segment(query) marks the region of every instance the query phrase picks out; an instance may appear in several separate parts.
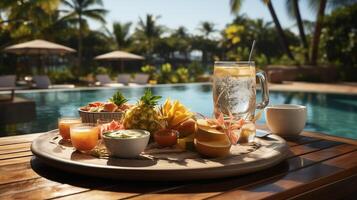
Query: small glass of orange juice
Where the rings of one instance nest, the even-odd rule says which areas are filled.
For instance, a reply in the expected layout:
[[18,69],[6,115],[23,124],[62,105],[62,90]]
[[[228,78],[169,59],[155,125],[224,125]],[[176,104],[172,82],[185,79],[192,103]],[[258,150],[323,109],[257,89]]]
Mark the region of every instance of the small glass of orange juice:
[[63,118],[59,118],[58,123],[59,132],[63,139],[65,140],[69,140],[70,138],[70,126],[76,124],[80,124],[81,122],[81,118],[69,117],[61,117]]
[[87,123],[83,123],[81,124],[77,124],[70,126],[70,137],[73,147],[82,152],[86,152],[91,150],[96,147],[98,140],[98,136],[100,133],[100,128],[97,124]]

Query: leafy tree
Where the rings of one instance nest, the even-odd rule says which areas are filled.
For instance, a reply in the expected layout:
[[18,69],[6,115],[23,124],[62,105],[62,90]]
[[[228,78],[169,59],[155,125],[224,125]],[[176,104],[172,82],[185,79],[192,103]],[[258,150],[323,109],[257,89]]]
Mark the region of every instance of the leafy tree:
[[43,29],[51,25],[52,21],[51,15],[55,13],[59,4],[59,0],[50,0],[24,1],[4,0],[0,0],[0,8],[4,13],[5,18],[0,23],[1,28],[4,23],[10,32],[11,36],[17,40],[25,40],[37,38],[41,38]]
[[[330,63],[334,63],[342,67],[343,70],[348,70],[351,68],[357,68],[357,57],[352,55],[357,55],[357,30],[355,29],[357,26],[357,4],[354,5],[343,7],[337,9],[332,12],[331,15],[326,16],[325,23],[325,29],[322,34],[325,52],[327,58]],[[350,75],[354,74],[355,78],[357,73],[351,73]]]
[[325,11],[326,7],[331,7],[329,8],[334,9],[340,6],[353,4],[357,2],[357,0],[310,0],[310,4],[312,8],[317,11],[316,21],[315,24],[315,28],[312,39],[311,44],[311,64],[315,65],[317,64],[319,47],[321,32],[323,27]]
[[[226,60],[237,60],[248,59],[250,49],[251,41],[257,40],[254,58],[259,58],[260,62],[257,64],[262,64],[266,65],[271,63],[273,58],[281,57],[285,51],[280,48],[271,48],[276,46],[276,41],[279,40],[277,30],[272,26],[272,22],[266,22],[261,19],[256,19],[254,20],[250,19],[245,15],[237,15],[233,22],[229,24],[225,28],[222,33],[221,49],[222,53],[220,57]],[[287,30],[283,31],[291,45],[296,45],[299,43],[298,39],[294,34]]]
[[213,61],[214,56],[219,53],[220,49],[219,48],[219,41],[217,40],[212,40],[203,38],[205,37],[199,36],[194,36],[191,41],[192,41],[192,50],[198,50],[202,52],[202,56],[201,62],[203,66],[203,67],[207,69],[208,65],[208,64],[212,59]]
[[[280,22],[276,14],[275,10],[271,1],[269,0],[262,0],[266,5],[267,6],[272,17],[277,30],[277,32],[279,36],[279,40],[282,46],[289,57],[290,59],[294,60],[294,57],[289,48],[289,44],[285,34],[280,24]],[[238,13],[242,4],[243,0],[230,0],[231,12],[234,13]]]
[[173,59],[173,55],[176,49],[175,44],[176,41],[175,38],[169,37],[162,37],[164,38],[159,38],[155,39],[154,49],[153,50],[153,54],[157,55],[158,57],[164,60],[164,62],[169,62]]
[[182,26],[181,26],[173,32],[170,37],[172,38],[173,47],[179,52],[184,55],[186,61],[188,61],[189,57],[189,53],[191,48],[191,39],[189,34],[186,28]]
[[[83,27],[87,23],[87,19],[89,19],[97,21],[103,23],[105,23],[104,15],[105,16],[107,12],[108,11],[102,8],[103,4],[102,0],[62,0],[63,4],[68,9],[61,10],[66,14],[65,19],[73,21],[78,25],[78,73],[80,69],[82,64],[83,38]],[[96,8],[98,7],[93,8],[96,5],[101,7]]]
[[192,48],[195,49],[200,50],[202,53],[202,65],[206,68],[209,61],[212,56],[212,55],[217,49],[218,42],[214,40],[211,39],[210,36],[217,31],[215,27],[215,24],[210,22],[205,21],[205,22],[200,23],[198,29],[201,33],[201,35],[200,36],[196,36],[192,38]]
[[113,32],[117,45],[118,49],[124,49],[128,48],[131,44],[132,40],[129,34],[130,28],[132,23],[129,22],[127,23],[114,22],[113,25]]

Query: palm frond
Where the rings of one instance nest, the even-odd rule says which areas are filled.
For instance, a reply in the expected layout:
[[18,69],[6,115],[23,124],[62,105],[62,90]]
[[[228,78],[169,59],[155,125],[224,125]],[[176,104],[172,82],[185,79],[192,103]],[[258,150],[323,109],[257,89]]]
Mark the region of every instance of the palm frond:
[[63,5],[68,7],[69,8],[74,9],[75,7],[75,5],[71,3],[73,3],[73,1],[69,0],[63,0],[61,1]]
[[102,23],[106,23],[104,16],[107,12],[106,10],[102,9],[92,9],[90,10],[84,10],[82,13],[83,16],[88,18]]
[[103,6],[103,1],[101,0],[82,0],[82,7],[87,8],[91,6],[96,5]]
[[285,4],[287,12],[289,18],[291,19],[295,19],[296,16],[295,15],[294,6],[294,2],[293,1],[295,0],[286,0],[286,6]]
[[242,3],[242,0],[230,0],[230,10],[232,14],[236,14],[240,11]]

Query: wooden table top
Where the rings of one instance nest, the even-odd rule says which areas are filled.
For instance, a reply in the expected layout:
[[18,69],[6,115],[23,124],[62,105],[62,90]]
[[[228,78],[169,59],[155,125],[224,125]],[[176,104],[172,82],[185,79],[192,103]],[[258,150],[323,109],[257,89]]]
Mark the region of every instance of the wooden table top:
[[134,182],[96,178],[67,173],[47,166],[31,155],[30,148],[31,142],[40,134],[33,134],[0,138],[0,199],[120,199],[124,198],[135,199],[219,199],[315,199],[319,198],[326,199],[348,198],[353,199],[357,194],[357,141],[304,131],[298,139],[288,141],[290,152],[288,159],[280,164],[267,170],[236,177],[201,181],[179,182]]

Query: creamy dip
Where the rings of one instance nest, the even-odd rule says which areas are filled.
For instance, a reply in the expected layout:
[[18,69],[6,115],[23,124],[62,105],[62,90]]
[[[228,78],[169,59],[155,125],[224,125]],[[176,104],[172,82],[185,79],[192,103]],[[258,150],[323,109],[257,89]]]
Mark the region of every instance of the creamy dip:
[[113,138],[127,139],[131,139],[143,137],[147,135],[148,134],[143,131],[137,130],[120,130],[116,131],[110,132],[104,134],[105,136]]

